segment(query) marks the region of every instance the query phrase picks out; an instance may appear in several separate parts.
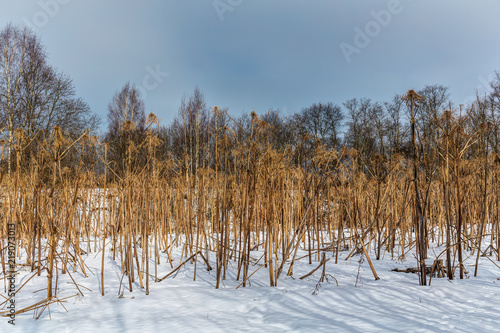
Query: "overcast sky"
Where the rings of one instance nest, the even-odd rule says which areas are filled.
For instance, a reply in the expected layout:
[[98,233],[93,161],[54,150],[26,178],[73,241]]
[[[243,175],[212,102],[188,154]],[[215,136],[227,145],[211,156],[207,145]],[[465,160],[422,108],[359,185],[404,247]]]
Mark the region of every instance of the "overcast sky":
[[429,83],[448,86],[455,105],[470,102],[477,89],[484,94],[495,70],[500,70],[500,2],[495,0],[468,1],[446,0],[386,0],[382,1],[308,0],[96,0],[0,0],[0,26],[5,26],[8,22],[27,25],[35,29],[47,48],[50,63],[73,79],[78,93],[102,119],[105,128],[107,106],[115,92],[129,80],[143,90],[147,112],[154,112],[166,125],[175,117],[183,95],[189,95],[197,85],[205,95],[208,106],[227,107],[233,115],[253,111],[263,113],[270,109],[279,109],[286,114],[297,112],[315,102],[332,102],[340,104],[351,98],[367,97],[382,102],[411,88],[420,89]]

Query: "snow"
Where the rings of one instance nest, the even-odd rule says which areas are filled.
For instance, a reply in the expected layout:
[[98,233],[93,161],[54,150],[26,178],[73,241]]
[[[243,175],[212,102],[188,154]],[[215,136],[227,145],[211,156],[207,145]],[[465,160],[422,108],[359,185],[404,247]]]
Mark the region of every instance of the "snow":
[[[337,265],[331,252],[327,253],[326,273],[328,280],[318,284],[322,269],[304,279],[300,279],[320,264],[316,261],[309,265],[307,257],[294,264],[294,276],[286,276],[287,266],[278,281],[278,287],[269,287],[269,269],[264,267],[251,276],[249,286],[236,288],[242,281],[236,281],[237,264],[233,262],[228,269],[226,279],[219,289],[215,289],[215,270],[208,271],[199,257],[196,281],[193,281],[194,265],[189,263],[181,267],[178,273],[160,282],[150,281],[150,295],[141,289],[137,279],[133,286],[133,292],[129,292],[124,278],[122,298],[118,295],[122,276],[119,260],[113,261],[108,250],[105,265],[105,296],[101,296],[100,284],[101,253],[91,253],[85,256],[85,262],[90,270],[85,278],[80,269],[71,273],[84,295],[69,298],[62,305],[54,303],[35,320],[33,311],[16,315],[15,326],[8,325],[8,318],[0,317],[0,332],[262,332],[500,332],[500,317],[497,312],[500,307],[500,269],[494,265],[495,257],[480,257],[478,277],[473,277],[475,256],[468,257],[464,265],[469,272],[466,279],[432,278],[431,286],[419,286],[417,274],[394,272],[393,268],[415,267],[416,263],[411,251],[405,260],[392,259],[388,252],[380,261],[370,257],[381,280],[375,280],[367,262],[358,255],[345,260],[350,251],[340,252]],[[41,276],[32,278],[16,296],[17,311],[44,299],[46,294],[46,271]],[[58,297],[61,299],[79,293],[68,274],[58,274]],[[163,253],[162,262],[158,267],[158,277],[162,277],[173,270]],[[24,267],[15,280],[18,288],[34,274]],[[181,248],[173,250],[173,268],[180,264]],[[260,267],[260,262],[250,268],[250,274]],[[211,255],[210,262],[215,268],[215,256]],[[252,256],[257,259],[262,250]]]

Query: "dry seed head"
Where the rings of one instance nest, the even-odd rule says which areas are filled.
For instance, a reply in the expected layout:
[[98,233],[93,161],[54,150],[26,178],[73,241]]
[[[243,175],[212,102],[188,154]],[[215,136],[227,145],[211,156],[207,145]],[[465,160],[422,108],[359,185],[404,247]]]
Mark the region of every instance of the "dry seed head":
[[157,117],[154,113],[149,113],[148,115],[146,124],[149,126],[154,124],[159,125],[159,121]]
[[482,132],[486,132],[488,134],[492,131],[494,130],[494,125],[489,121],[485,123],[484,122],[480,124],[480,129]]
[[67,142],[64,137],[62,130],[59,126],[55,126],[54,128],[53,126],[53,132],[54,146],[55,150],[57,150],[63,145],[67,143]]
[[98,143],[99,142],[97,137],[91,135],[87,132],[82,139],[83,144],[88,144],[88,146],[93,147],[95,147]]
[[251,121],[253,122],[257,121],[258,117],[258,116],[255,111],[253,111],[250,113],[251,117]]
[[25,133],[23,129],[19,128],[15,130],[14,135],[14,136],[17,140],[22,141],[24,139],[24,135]]
[[90,144],[91,140],[90,135],[87,133],[85,133],[82,138],[82,142],[83,144],[88,143]]
[[325,156],[326,155],[326,151],[325,146],[318,143],[317,138],[316,141],[317,144],[316,147],[314,150],[314,155],[320,158]]
[[401,98],[407,103],[411,102],[412,100],[417,101],[418,101],[424,98],[422,96],[418,94],[412,89],[408,90],[407,94],[403,95]]
[[328,155],[329,153],[329,157],[333,160],[337,160],[338,156],[338,154],[336,150],[334,149],[330,149]]
[[128,153],[131,154],[135,151],[136,147],[133,141],[130,141],[130,144],[128,146]]
[[445,110],[443,113],[442,118],[443,120],[448,121],[454,119],[453,114],[452,116],[452,111],[450,110]]
[[494,162],[496,165],[500,165],[500,157],[497,153],[496,155],[495,153]]
[[127,120],[121,124],[122,131],[126,132],[134,130],[136,127],[135,123],[129,120]]
[[65,166],[64,168],[63,166],[62,173],[63,175],[67,175],[70,174],[71,170],[69,167]]
[[455,123],[456,122],[452,112],[453,111],[447,110],[445,111],[444,111],[437,121],[443,128],[448,128],[445,130],[451,130],[451,125],[452,127]]
[[152,148],[155,148],[159,146],[164,142],[156,136],[154,134],[151,138],[151,144]]
[[399,164],[403,162],[404,158],[401,154],[397,153],[396,153],[392,155],[390,159],[391,163],[398,164]]
[[90,136],[90,140],[91,146],[94,146],[98,144],[99,140],[100,139],[96,136]]
[[377,153],[373,155],[372,160],[375,163],[379,164],[384,162],[385,160],[385,158],[379,153]]
[[259,119],[258,124],[257,122],[257,127],[264,130],[265,129],[271,128],[271,125],[264,120]]
[[44,160],[48,160],[52,159],[52,157],[48,151],[46,150],[41,150],[41,152],[39,154],[43,161]]

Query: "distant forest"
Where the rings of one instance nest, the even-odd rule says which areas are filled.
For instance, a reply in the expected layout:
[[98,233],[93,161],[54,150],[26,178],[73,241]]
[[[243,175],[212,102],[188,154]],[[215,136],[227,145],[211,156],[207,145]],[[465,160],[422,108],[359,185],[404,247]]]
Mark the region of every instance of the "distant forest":
[[[451,101],[448,87],[439,84],[426,86],[416,92],[413,117],[404,91],[383,103],[361,97],[338,103],[328,101],[315,103],[292,115],[285,115],[276,110],[246,113],[237,117],[220,108],[207,106],[201,89],[195,88],[191,95],[183,99],[175,118],[169,125],[161,124],[154,114],[146,115],[144,101],[138,88],[130,83],[125,83],[110,99],[107,117],[107,130],[103,136],[97,137],[95,132],[101,121],[90,109],[86,102],[77,96],[72,79],[48,63],[45,48],[36,34],[27,28],[9,25],[0,30],[0,113],[2,174],[9,174],[14,170],[31,173],[34,168],[54,159],[57,154],[58,165],[70,175],[83,171],[92,171],[99,175],[106,173],[109,181],[119,181],[127,171],[142,170],[153,160],[168,163],[170,172],[194,175],[200,167],[230,171],[235,165],[234,160],[255,149],[263,153],[272,150],[285,155],[289,164],[307,168],[317,148],[339,152],[346,149],[357,156],[361,165],[368,166],[377,161],[389,160],[396,156],[411,159],[413,148],[410,132],[411,124],[415,124],[415,142],[416,156],[426,169],[435,166],[443,152],[444,138],[454,134],[454,140],[468,146],[461,158],[469,159],[491,153],[499,154],[500,73],[496,72],[488,94],[478,95],[472,105],[461,105],[457,108]],[[216,151],[223,148],[229,151],[226,162],[217,157]],[[252,159],[248,159],[247,167],[252,167]]]

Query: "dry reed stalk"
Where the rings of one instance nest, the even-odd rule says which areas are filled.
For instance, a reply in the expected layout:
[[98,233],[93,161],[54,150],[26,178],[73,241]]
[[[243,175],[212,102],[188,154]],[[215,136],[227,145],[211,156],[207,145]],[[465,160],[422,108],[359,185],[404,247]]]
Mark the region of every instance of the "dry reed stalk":
[[[377,279],[369,254],[381,259],[387,252],[402,258],[416,247],[421,265],[430,241],[445,244],[446,272],[450,278],[457,267],[463,272],[463,255],[486,253],[481,247],[482,240],[490,234],[491,249],[500,247],[499,214],[499,157],[490,162],[482,156],[468,157],[463,156],[478,136],[453,130],[461,122],[441,122],[443,136],[436,153],[415,160],[423,170],[415,175],[410,161],[399,156],[368,162],[361,152],[344,150],[339,154],[316,143],[311,151],[301,151],[297,165],[290,150],[273,148],[266,140],[263,133],[270,125],[252,117],[250,139],[239,142],[228,129],[213,125],[213,161],[197,160],[203,155],[208,155],[208,148],[193,140],[199,150],[193,159],[156,161],[152,131],[142,144],[129,142],[123,175],[108,183],[107,175],[116,174],[104,148],[104,183],[99,175],[82,161],[70,171],[61,167],[65,152],[76,147],[58,132],[42,143],[45,154],[35,158],[29,175],[14,170],[5,188],[0,189],[0,199],[4,209],[0,215],[0,244],[4,243],[7,221],[15,221],[18,235],[16,255],[26,250],[28,262],[35,275],[47,270],[48,295],[57,291],[58,269],[69,274],[70,266],[86,275],[85,254],[101,251],[101,291],[104,296],[105,285],[104,276],[106,255],[118,261],[127,277],[130,292],[137,276],[141,287],[149,294],[150,260],[154,258],[155,281],[160,281],[157,275],[161,252],[166,252],[172,270],[178,271],[182,265],[195,264],[194,280],[199,272],[198,255],[210,270],[209,254],[216,255],[216,288],[227,278],[226,272],[232,261],[237,263],[237,279],[245,288],[253,273],[249,272],[254,251],[264,250],[263,267],[267,267],[270,286],[276,286],[286,264],[291,275],[300,250],[305,250],[308,262],[319,261],[324,270],[326,250],[338,261],[340,252],[350,247],[349,258],[362,251]],[[175,247],[183,247],[180,262],[174,266],[172,252]],[[435,162],[440,174],[426,174],[428,160]],[[146,162],[141,168],[134,163],[142,157],[141,148]],[[473,172],[474,163],[482,163],[482,172]],[[5,250],[0,246],[0,258],[5,258]],[[111,253],[105,251],[108,240],[111,244]],[[421,270],[420,282],[426,282]],[[415,206],[420,199],[420,213]],[[476,275],[479,260],[476,256]]]

